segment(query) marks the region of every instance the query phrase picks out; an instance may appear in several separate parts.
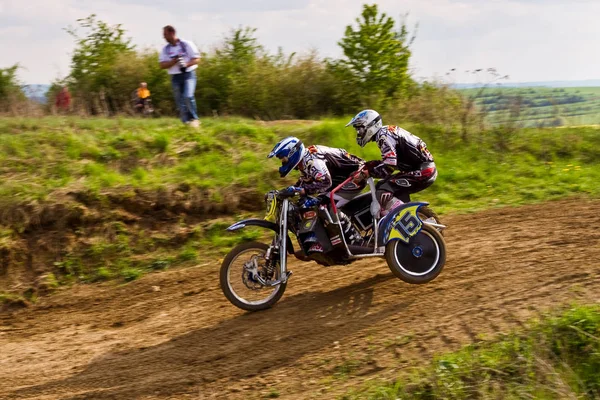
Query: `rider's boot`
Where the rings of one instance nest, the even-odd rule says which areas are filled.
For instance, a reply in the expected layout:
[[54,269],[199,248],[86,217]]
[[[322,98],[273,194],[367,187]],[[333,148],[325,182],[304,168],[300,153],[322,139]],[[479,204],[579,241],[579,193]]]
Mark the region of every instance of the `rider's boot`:
[[388,192],[384,192],[378,195],[381,208],[380,213],[381,218],[385,217],[388,213],[397,207],[403,204],[401,200],[395,197],[392,193]]

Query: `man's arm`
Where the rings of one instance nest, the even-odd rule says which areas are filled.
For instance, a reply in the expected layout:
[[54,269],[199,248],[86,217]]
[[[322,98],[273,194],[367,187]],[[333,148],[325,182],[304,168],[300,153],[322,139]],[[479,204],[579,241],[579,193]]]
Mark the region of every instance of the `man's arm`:
[[321,194],[329,190],[332,185],[332,179],[329,171],[324,161],[320,160],[311,160],[306,165],[305,169],[307,180],[298,185],[303,188],[306,194],[311,195]]
[[159,64],[162,70],[163,69],[168,69],[175,65],[178,62],[177,59],[172,59],[174,60],[162,61]]
[[373,160],[365,163],[365,168],[362,173],[358,175],[354,181],[355,183],[370,176],[374,178],[383,179],[394,173],[397,162],[397,156],[394,141],[387,136],[381,136],[377,142],[379,148],[382,156],[382,160]]
[[177,58],[171,59],[166,52],[165,48],[163,48],[159,56],[159,64],[161,69],[168,69],[175,65],[177,62]]
[[199,58],[195,58],[191,59],[186,65],[186,69],[188,67],[194,66],[192,65],[197,65],[199,60]]
[[185,41],[185,43],[191,51],[189,55],[191,59],[190,60],[186,65],[186,67],[190,67],[194,65],[197,65],[199,60],[200,54],[197,47],[194,42],[190,41]]

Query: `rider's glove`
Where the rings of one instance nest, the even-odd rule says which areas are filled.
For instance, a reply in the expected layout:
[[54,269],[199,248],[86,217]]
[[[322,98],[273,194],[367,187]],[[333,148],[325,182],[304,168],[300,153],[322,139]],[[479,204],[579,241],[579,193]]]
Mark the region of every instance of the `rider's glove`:
[[299,193],[302,189],[301,187],[293,186],[289,186],[281,191],[282,194],[286,195],[290,195],[290,196],[296,193]]
[[373,160],[365,163],[364,168],[369,174],[370,175],[375,168],[381,164],[381,161],[377,160]]
[[306,197],[302,205],[303,208],[312,208],[319,204],[320,202],[321,201],[317,198],[311,197]]

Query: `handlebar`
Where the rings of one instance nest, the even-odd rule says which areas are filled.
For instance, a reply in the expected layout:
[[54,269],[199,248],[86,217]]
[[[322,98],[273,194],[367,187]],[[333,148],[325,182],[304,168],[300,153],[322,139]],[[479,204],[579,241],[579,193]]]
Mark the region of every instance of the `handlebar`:
[[274,190],[273,193],[274,191],[276,197],[281,200],[286,199],[292,198],[297,196],[300,195],[300,192],[296,191],[292,192],[288,192],[284,189],[282,190]]

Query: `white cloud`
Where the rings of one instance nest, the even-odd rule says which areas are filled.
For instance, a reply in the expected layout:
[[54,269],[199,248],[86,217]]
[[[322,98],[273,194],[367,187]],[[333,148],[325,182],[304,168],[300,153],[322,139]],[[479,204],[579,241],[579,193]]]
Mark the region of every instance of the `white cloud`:
[[[67,73],[73,41],[62,28],[75,24],[76,19],[96,13],[100,19],[112,24],[122,23],[136,44],[159,49],[163,44],[161,28],[168,23],[174,25],[182,37],[194,40],[202,50],[208,50],[230,30],[240,26],[258,27],[257,35],[261,43],[271,51],[281,47],[287,52],[303,52],[315,47],[322,56],[341,56],[337,43],[343,35],[346,25],[352,24],[362,9],[363,0],[224,0],[217,2],[210,0],[94,0],[38,0],[18,1],[0,0],[0,46],[4,49],[0,68],[19,62],[27,69],[20,72],[22,80],[29,83],[46,82]],[[595,21],[600,12],[600,1],[572,0],[568,3],[560,0],[403,0],[378,0],[380,9],[396,19],[408,12],[409,30],[418,21],[419,27],[413,49],[412,68],[417,76],[442,75],[452,67],[460,70],[493,67],[517,80],[552,80],[597,78],[600,56],[595,50],[596,38],[600,37],[600,27]]]

